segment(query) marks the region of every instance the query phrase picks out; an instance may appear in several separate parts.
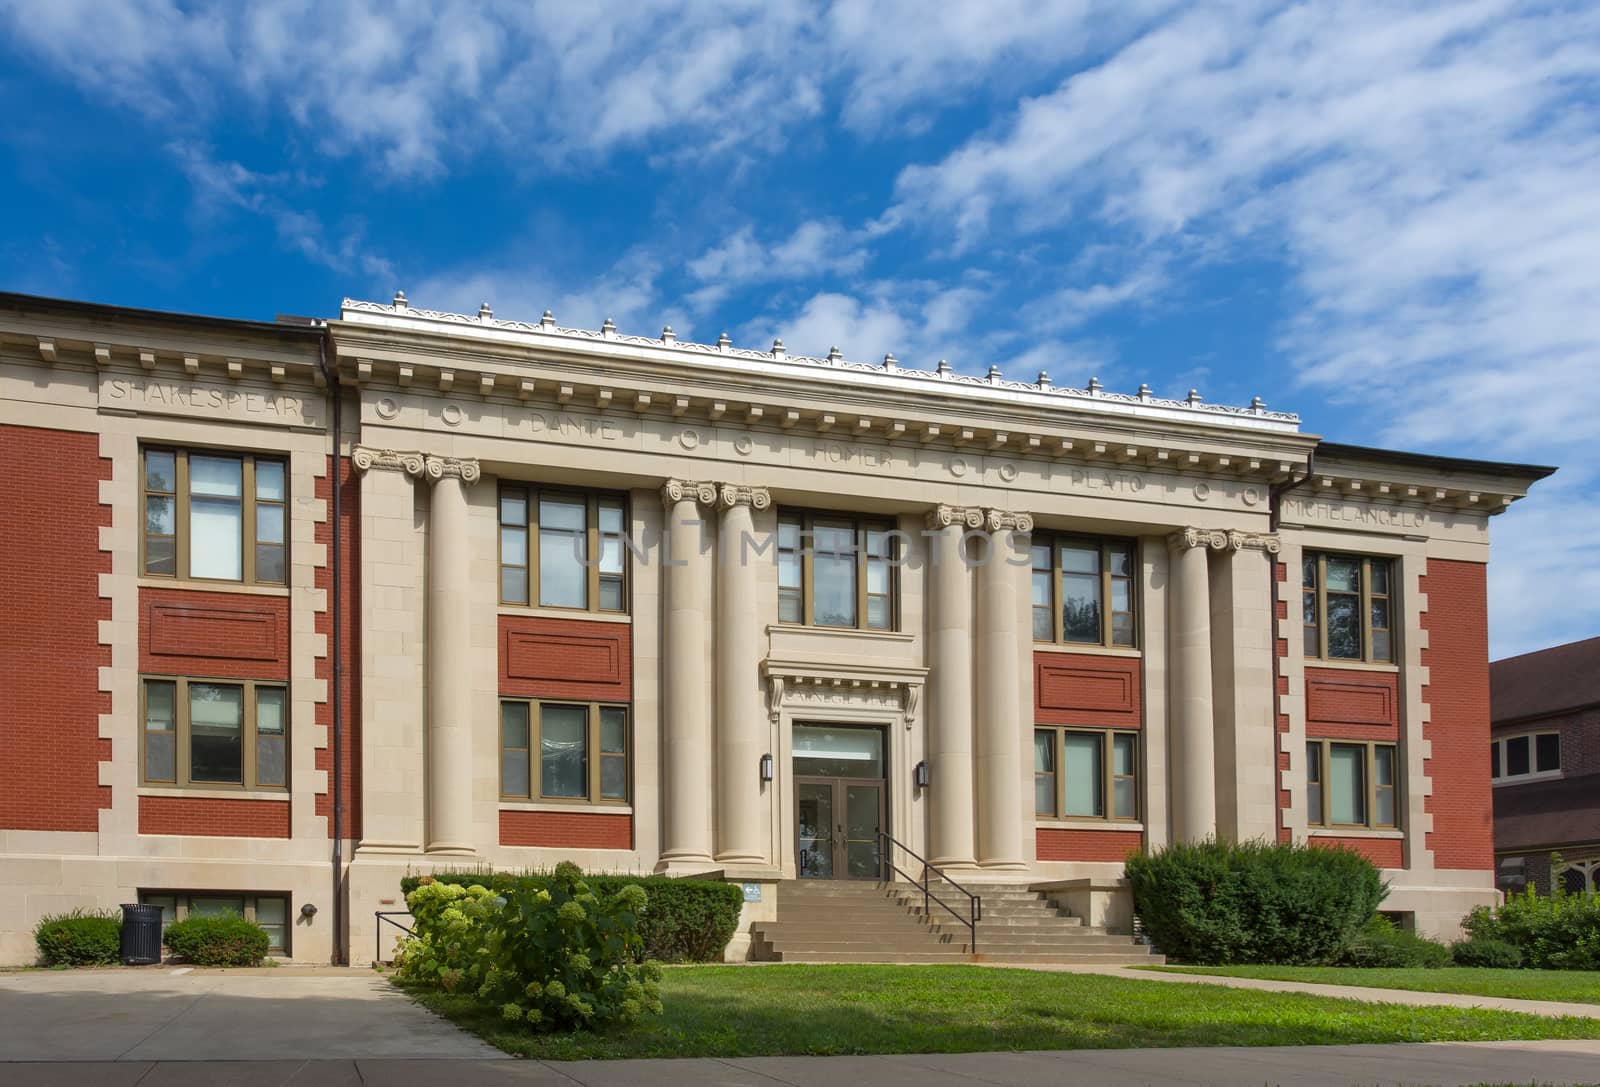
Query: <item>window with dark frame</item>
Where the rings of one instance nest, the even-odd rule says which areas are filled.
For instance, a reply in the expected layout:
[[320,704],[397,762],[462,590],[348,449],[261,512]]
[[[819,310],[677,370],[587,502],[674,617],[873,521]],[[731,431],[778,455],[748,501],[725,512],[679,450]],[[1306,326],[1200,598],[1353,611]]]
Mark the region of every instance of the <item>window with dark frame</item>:
[[508,800],[559,801],[625,804],[629,796],[630,733],[626,706],[534,699],[501,701],[501,797]]
[[1532,778],[1558,775],[1561,770],[1561,748],[1559,731],[1552,730],[1499,737],[1491,741],[1491,778],[1497,782],[1521,778]]
[[503,483],[499,491],[499,523],[500,603],[511,605],[527,605],[595,612],[622,613],[627,612],[626,503],[622,496]]
[[1373,829],[1390,829],[1398,826],[1397,749],[1395,744],[1314,739],[1307,742],[1306,768],[1308,825],[1321,828],[1345,827]]
[[287,687],[280,683],[153,676],[143,677],[140,781],[145,786],[216,788],[234,787],[281,790],[287,788],[289,713]]
[[776,557],[778,563],[779,622],[815,626],[891,631],[898,627],[898,554],[893,522],[888,520],[798,511],[779,511]]
[[1128,822],[1139,819],[1138,776],[1138,733],[1127,730],[1040,726],[1034,732],[1035,815],[1047,818],[1097,819]]
[[1347,554],[1305,552],[1302,561],[1303,652],[1307,659],[1354,661],[1372,663],[1393,663],[1395,656],[1393,625],[1394,620],[1393,563],[1389,559]]
[[287,573],[287,492],[286,461],[282,458],[216,451],[152,446],[141,449],[141,502],[144,519],[140,566],[143,576],[238,582],[242,584],[285,585]]
[[162,912],[161,926],[163,935],[171,924],[191,917],[212,916],[239,916],[255,922],[267,932],[269,953],[288,954],[290,933],[287,895],[243,894],[224,892],[141,892],[138,899],[142,904],[158,906]]
[[1137,547],[1133,540],[1041,535],[1035,532],[1031,548],[1033,623],[1034,641],[1134,649],[1137,645],[1136,594]]

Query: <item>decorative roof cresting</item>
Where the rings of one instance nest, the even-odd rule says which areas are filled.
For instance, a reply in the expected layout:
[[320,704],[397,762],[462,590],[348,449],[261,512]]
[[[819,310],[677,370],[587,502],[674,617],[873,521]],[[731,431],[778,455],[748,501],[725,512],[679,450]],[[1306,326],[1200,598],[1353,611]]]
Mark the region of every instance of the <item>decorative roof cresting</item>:
[[1207,403],[1192,389],[1184,400],[1155,397],[1144,383],[1135,394],[1106,391],[1096,377],[1083,389],[1054,384],[1043,371],[1036,382],[1005,380],[994,365],[982,376],[959,374],[942,358],[934,371],[907,368],[889,353],[881,364],[847,361],[836,346],[824,358],[790,354],[777,339],[769,352],[735,347],[724,332],[715,346],[679,340],[668,326],[659,338],[619,333],[609,318],[601,330],[559,327],[548,309],[537,322],[495,319],[487,302],[476,315],[468,315],[412,307],[400,291],[392,304],[346,299],[342,303],[343,316],[370,314],[455,326],[463,330],[491,328],[499,331],[682,352],[743,361],[877,375],[913,382],[932,382],[976,389],[1001,389],[1040,395],[1078,406],[1096,405],[1157,408],[1213,418],[1214,422],[1233,421],[1282,430],[1297,430],[1300,419],[1297,413],[1268,410],[1259,396],[1243,407]]

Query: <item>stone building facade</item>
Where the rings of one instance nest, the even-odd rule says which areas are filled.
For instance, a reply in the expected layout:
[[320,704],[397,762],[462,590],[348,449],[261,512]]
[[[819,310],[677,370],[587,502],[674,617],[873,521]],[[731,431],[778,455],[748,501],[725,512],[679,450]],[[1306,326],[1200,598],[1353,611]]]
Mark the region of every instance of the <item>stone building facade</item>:
[[374,913],[398,908],[401,875],[449,866],[543,867],[565,858],[600,872],[716,873],[747,885],[746,923],[769,917],[789,878],[879,878],[887,852],[914,851],[963,881],[1070,885],[1099,916],[1126,923],[1121,864],[1129,851],[1213,835],[1351,845],[1381,865],[1392,888],[1386,907],[1446,933],[1472,905],[1494,900],[1485,603],[1488,521],[1550,470],[1372,450],[1323,442],[1287,413],[1030,382],[821,358],[618,333],[412,309],[401,295],[390,303],[346,302],[337,320],[257,324],[0,295],[0,427],[10,619],[0,694],[0,860],[16,892],[0,900],[0,962],[28,961],[35,918],[63,908],[158,901],[172,916],[232,907],[262,920],[291,959],[368,961],[379,945]]

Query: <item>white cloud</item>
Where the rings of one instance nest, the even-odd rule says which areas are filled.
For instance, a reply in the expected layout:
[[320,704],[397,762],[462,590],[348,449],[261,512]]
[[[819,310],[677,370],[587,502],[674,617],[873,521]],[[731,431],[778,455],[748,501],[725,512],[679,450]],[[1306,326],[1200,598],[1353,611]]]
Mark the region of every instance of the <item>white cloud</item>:
[[849,275],[861,270],[871,255],[861,240],[865,232],[851,232],[834,220],[808,220],[798,225],[785,239],[768,244],[759,240],[751,226],[744,226],[685,265],[689,276],[703,285],[690,294],[690,303],[699,311],[720,303],[733,291],[751,284],[802,279],[817,280],[831,274]]

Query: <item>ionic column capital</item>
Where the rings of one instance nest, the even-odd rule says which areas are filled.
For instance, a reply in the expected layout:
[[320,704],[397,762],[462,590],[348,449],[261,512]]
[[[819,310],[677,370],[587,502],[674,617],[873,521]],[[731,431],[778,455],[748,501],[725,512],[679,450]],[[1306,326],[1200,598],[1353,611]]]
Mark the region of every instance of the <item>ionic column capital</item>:
[[398,471],[413,477],[421,477],[425,469],[425,459],[422,453],[409,451],[398,451],[357,445],[352,454],[352,462],[357,470],[364,473],[374,470]]
[[684,500],[690,500],[705,505],[714,505],[718,497],[717,485],[708,481],[690,481],[678,479],[668,479],[662,489],[662,499],[664,506],[670,507]]
[[966,507],[941,504],[928,511],[926,518],[927,528],[936,530],[954,525],[972,529],[981,528],[985,521],[985,511],[979,507]]
[[719,488],[717,502],[719,509],[726,510],[739,506],[748,506],[758,511],[767,509],[771,504],[770,494],[765,487],[751,486],[722,483]]
[[983,525],[990,533],[1006,532],[1031,533],[1034,526],[1033,518],[1030,513],[1006,511],[991,508],[983,510]]
[[425,457],[424,475],[430,483],[436,483],[445,478],[458,478],[465,484],[476,483],[481,477],[481,469],[477,459],[429,455]]
[[1192,527],[1187,527],[1168,536],[1167,541],[1170,550],[1179,551],[1194,548],[1207,548],[1217,551],[1261,550],[1271,554],[1278,554],[1281,548],[1280,538],[1275,534],[1256,533],[1233,530],[1208,530]]

